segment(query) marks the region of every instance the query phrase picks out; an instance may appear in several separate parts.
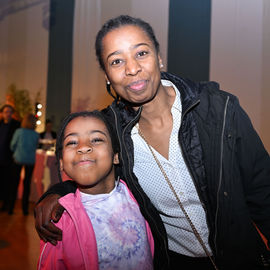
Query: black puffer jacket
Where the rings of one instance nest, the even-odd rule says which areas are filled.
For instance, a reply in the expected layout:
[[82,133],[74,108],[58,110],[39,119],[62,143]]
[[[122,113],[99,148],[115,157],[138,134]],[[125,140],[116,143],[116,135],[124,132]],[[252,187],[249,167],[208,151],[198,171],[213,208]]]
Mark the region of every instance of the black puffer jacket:
[[[240,106],[236,97],[219,89],[218,84],[213,82],[203,83],[194,83],[174,76],[167,73],[162,73],[162,79],[167,79],[174,83],[181,93],[182,111],[182,121],[179,133],[179,142],[182,148],[184,157],[191,174],[207,216],[207,221],[210,232],[209,241],[216,261],[220,269],[260,269],[255,265],[261,261],[261,255],[267,254],[265,247],[253,223],[256,223],[267,239],[270,239],[270,158],[247,116]],[[140,111],[136,112],[127,109],[124,104],[114,103],[104,111],[115,123],[121,144],[121,152],[120,156],[124,166],[123,177],[141,206],[141,211],[150,224],[156,239],[159,239],[155,248],[159,249],[166,238],[162,236],[164,232],[164,228],[156,211],[139,185],[136,177],[133,172],[134,158],[133,143],[130,136],[132,128],[139,119]],[[159,262],[162,257],[157,256]]]
[[[269,241],[270,239],[270,158],[246,114],[240,106],[236,97],[219,89],[218,84],[213,82],[196,83],[162,72],[162,78],[171,81],[179,90],[181,94],[182,110],[182,121],[179,133],[179,142],[182,148],[184,158],[190,171],[201,201],[206,213],[209,230],[209,242],[213,252],[214,258],[219,268],[228,270],[237,269],[259,269],[263,257],[269,256],[268,252],[255,227],[254,222]],[[121,146],[120,156],[123,169],[120,173],[138,202],[142,213],[149,223],[155,239],[155,269],[168,269],[167,240],[165,229],[158,212],[140,186],[133,171],[134,159],[133,143],[130,136],[132,127],[136,124],[140,116],[141,108],[136,113],[121,102],[115,102],[103,111],[116,126]],[[47,193],[54,193],[63,194],[75,190],[67,183],[64,185],[56,186]]]

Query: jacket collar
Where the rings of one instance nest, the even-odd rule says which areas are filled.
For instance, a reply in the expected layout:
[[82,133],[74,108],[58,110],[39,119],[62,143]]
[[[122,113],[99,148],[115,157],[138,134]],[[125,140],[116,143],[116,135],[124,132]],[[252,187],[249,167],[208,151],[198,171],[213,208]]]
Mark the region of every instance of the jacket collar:
[[196,104],[199,100],[199,89],[198,84],[190,80],[181,78],[166,72],[162,72],[161,75],[161,79],[163,79],[171,81],[177,88],[180,91],[181,97],[182,110],[183,114],[184,115],[189,108],[194,104]]

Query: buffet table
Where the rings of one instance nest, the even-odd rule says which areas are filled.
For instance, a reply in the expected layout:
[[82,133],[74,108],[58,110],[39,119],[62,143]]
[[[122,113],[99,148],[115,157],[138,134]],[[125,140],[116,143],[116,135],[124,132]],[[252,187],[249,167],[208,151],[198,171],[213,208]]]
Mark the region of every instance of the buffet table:
[[[39,199],[44,192],[46,192],[49,187],[60,181],[58,175],[57,169],[56,158],[55,153],[51,151],[47,151],[40,149],[36,149],[36,161],[33,173],[31,185],[31,191],[29,200],[35,202]],[[24,173],[24,170],[22,170],[18,193],[18,198],[22,198]]]
[[[59,182],[58,174],[57,170],[56,157],[53,151],[45,151],[39,148],[36,152],[36,160],[35,167],[33,172],[32,181],[32,191],[30,196],[30,200],[32,199],[36,199],[36,198],[35,194],[38,198],[45,192],[46,192],[49,187]],[[35,193],[36,190],[36,195]]]

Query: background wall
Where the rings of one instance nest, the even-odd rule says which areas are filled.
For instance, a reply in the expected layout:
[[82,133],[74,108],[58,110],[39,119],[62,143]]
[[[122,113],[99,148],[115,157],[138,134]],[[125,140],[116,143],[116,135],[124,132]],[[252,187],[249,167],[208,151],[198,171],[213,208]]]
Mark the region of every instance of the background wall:
[[179,76],[197,81],[205,81],[209,80],[209,64],[210,44],[211,10],[211,0],[205,0],[201,1],[195,0],[171,0],[170,3],[168,45],[168,71]]
[[[270,153],[270,111],[269,107],[270,95],[270,0],[229,0],[225,1],[215,0],[210,1],[184,0],[74,0],[73,42],[67,46],[72,46],[72,74],[70,80],[71,88],[64,90],[68,93],[62,95],[62,102],[68,102],[71,111],[87,109],[101,108],[109,104],[111,100],[105,89],[104,77],[98,66],[94,51],[94,42],[96,33],[106,20],[120,14],[128,14],[144,19],[152,25],[160,42],[163,61],[166,70],[196,80],[214,80],[219,82],[222,89],[232,92],[238,96],[241,104],[247,112],[267,149]],[[49,7],[51,2],[58,3],[64,0],[0,0],[0,104],[5,103],[5,92],[10,83],[15,83],[18,88],[29,90],[33,99],[40,89],[43,104],[46,109],[46,98],[55,99],[55,92],[47,94],[49,34],[48,36]],[[60,106],[56,113],[62,114]],[[66,46],[62,41],[58,46]]]
[[226,1],[212,0],[211,46],[210,63],[210,80],[214,80],[219,82],[222,89],[229,91],[239,97],[241,106],[246,110],[269,152],[270,152],[270,127],[269,123],[270,115],[270,48],[270,2],[267,0],[228,0]]
[[41,102],[44,104],[42,120],[45,116],[46,100],[47,76],[48,41],[49,0],[16,1],[7,1],[1,0],[0,3],[0,105],[5,102],[5,94],[7,89],[10,84],[14,83],[18,89],[29,89],[30,97],[34,100],[38,91],[41,91]]
[[74,8],[75,4],[74,0],[50,0],[50,13],[49,36],[48,72],[47,79],[47,95],[46,101],[47,105],[46,110],[47,108],[46,118],[51,120],[55,130],[58,130],[59,125],[65,116],[70,113],[71,101],[72,77],[73,40]]

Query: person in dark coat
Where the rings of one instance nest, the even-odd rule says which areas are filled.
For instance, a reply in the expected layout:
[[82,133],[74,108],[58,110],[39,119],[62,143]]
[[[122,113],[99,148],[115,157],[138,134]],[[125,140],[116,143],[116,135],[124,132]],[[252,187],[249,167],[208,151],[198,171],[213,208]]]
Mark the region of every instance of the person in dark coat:
[[39,148],[46,150],[50,149],[54,144],[56,139],[56,132],[52,130],[52,123],[50,119],[47,119],[46,122],[45,129],[44,131],[40,133],[40,141]]
[[20,122],[12,118],[14,112],[14,108],[9,104],[5,104],[1,109],[2,118],[0,121],[0,172],[1,170],[0,179],[1,185],[0,194],[0,198],[2,202],[1,211],[7,211],[7,192],[9,184],[11,177],[11,168],[13,163],[12,152],[9,146],[14,133],[16,129],[20,127]]

